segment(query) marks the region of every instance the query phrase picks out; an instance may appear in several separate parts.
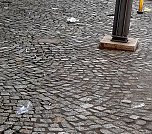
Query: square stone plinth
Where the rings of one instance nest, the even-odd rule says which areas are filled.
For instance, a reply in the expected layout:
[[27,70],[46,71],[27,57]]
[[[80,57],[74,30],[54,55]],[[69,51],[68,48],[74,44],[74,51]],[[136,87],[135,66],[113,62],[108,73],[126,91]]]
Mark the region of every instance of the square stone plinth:
[[102,49],[106,48],[105,49],[117,50],[132,51],[134,52],[137,48],[138,44],[138,39],[130,38],[128,38],[128,42],[127,43],[115,42],[111,41],[112,37],[109,35],[108,35],[104,36],[104,37],[100,42],[99,48]]

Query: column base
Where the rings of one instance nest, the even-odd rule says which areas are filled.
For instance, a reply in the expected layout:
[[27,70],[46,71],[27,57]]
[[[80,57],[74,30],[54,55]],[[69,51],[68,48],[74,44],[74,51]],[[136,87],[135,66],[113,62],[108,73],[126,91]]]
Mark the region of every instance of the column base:
[[143,14],[143,12],[141,11],[137,11],[137,14]]
[[116,42],[127,43],[128,42],[128,38],[127,37],[123,37],[113,36],[112,37],[111,41]]
[[109,35],[108,35],[104,36],[104,37],[100,42],[99,48],[101,49],[105,49],[103,48],[107,49],[116,50],[131,51],[133,52],[137,49],[138,45],[138,39],[130,38],[128,38],[128,42],[127,43],[117,42],[111,41],[112,37]]

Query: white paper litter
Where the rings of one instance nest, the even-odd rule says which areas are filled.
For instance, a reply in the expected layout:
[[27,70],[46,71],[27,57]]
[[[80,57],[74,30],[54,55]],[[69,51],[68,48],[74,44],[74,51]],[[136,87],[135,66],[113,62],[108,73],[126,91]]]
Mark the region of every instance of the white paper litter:
[[69,18],[67,18],[67,22],[70,23],[74,23],[79,21],[79,20],[73,17]]

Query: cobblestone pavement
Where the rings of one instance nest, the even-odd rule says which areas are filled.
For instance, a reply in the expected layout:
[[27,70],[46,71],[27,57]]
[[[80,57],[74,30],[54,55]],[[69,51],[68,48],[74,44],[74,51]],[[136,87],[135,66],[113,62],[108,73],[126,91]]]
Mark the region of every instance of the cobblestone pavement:
[[[152,55],[152,12],[148,12],[142,15],[137,15],[138,3],[134,2],[129,36],[139,38],[139,49],[135,52],[131,52],[103,50],[98,50],[99,40],[106,34],[111,34],[113,18],[113,16],[106,16],[114,12],[114,5],[115,1],[111,0],[20,0],[0,0],[0,79],[0,134],[81,134],[152,134]],[[16,110],[20,102],[27,100],[31,101],[33,106],[30,111],[22,115],[16,115]],[[72,24],[66,21],[68,17],[75,17],[80,21]],[[145,7],[152,8],[152,1],[145,1]]]

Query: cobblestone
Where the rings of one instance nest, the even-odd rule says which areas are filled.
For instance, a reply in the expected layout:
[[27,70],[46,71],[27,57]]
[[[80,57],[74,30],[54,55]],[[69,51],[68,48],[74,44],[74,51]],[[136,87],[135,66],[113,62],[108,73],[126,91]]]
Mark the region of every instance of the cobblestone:
[[112,134],[112,132],[106,129],[102,129],[100,130],[101,134]]
[[146,128],[151,131],[152,131],[152,123],[151,123],[147,125]]
[[[137,15],[136,11],[138,8],[138,2],[134,0],[133,5],[131,23],[129,37],[139,38],[139,46],[136,52],[131,52],[108,50],[100,50],[97,48],[99,44],[99,40],[106,34],[110,35],[112,30],[113,16],[108,16],[108,14],[114,14],[114,9],[115,1],[111,0],[104,1],[102,0],[77,0],[73,1],[65,0],[21,0],[19,1],[11,0],[3,1],[0,1],[0,63],[0,91],[0,133],[4,133],[50,134],[56,133],[63,134],[65,133],[74,134],[88,133],[93,134],[148,134],[152,133],[152,113],[151,115],[152,107],[151,103],[152,99],[151,83],[152,75],[152,46],[152,42],[151,38],[152,34],[152,16],[151,12],[147,12],[141,15]],[[17,116],[16,112],[19,101],[30,100],[33,106],[27,113]],[[68,17],[73,17],[80,20],[79,22],[67,24]],[[144,6],[152,9],[152,1],[145,1]]]
[[142,120],[137,120],[136,123],[138,125],[145,125],[146,123],[146,121]]
[[61,128],[54,128],[50,127],[52,128],[48,128],[50,132],[59,132],[64,130]]
[[130,118],[135,120],[139,118],[139,116],[135,115],[131,115]]

